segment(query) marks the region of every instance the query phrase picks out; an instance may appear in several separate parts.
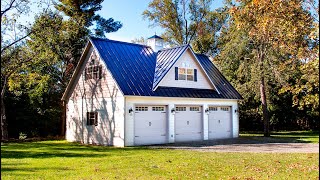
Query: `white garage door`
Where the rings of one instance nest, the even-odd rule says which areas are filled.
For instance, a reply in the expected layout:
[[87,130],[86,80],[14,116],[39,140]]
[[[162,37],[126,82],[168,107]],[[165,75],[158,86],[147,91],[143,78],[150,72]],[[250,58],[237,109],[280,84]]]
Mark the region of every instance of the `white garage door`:
[[161,144],[166,143],[167,143],[167,113],[166,106],[137,106],[135,107],[134,128],[134,132],[135,136],[134,137],[135,145]]
[[175,140],[176,142],[189,141],[198,141],[203,139],[202,136],[202,114],[201,107],[199,106],[176,106],[175,121]]
[[209,139],[216,139],[231,138],[232,136],[232,130],[231,111],[231,107],[209,107]]

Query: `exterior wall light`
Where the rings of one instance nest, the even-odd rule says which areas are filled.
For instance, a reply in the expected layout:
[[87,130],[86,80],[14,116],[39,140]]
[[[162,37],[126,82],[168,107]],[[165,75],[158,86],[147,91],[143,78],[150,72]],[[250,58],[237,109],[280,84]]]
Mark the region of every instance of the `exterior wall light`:
[[207,114],[209,114],[209,109],[207,107],[205,110],[206,115]]
[[133,110],[131,107],[128,111],[130,115],[131,113],[132,115]]
[[235,113],[239,112],[238,111],[238,109],[235,109]]
[[171,111],[171,113],[175,114],[176,110],[175,112],[175,108],[172,108]]

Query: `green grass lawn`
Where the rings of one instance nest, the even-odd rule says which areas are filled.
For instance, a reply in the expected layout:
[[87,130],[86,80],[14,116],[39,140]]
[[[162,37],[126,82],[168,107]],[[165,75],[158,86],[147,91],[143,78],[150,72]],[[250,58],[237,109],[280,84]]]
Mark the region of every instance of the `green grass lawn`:
[[1,146],[1,179],[99,179],[291,179],[319,179],[319,154],[295,153],[230,153],[202,152],[182,150],[156,149],[150,149],[142,147],[132,147],[120,148],[97,146],[87,146],[74,143],[69,143],[65,141],[41,141],[37,142],[13,143],[6,143]]
[[263,136],[263,132],[258,132],[260,133],[254,132],[240,132],[240,137],[253,137],[257,138],[261,137],[261,141],[263,141],[265,139],[270,141],[289,142],[293,142],[312,143],[319,143],[319,131],[282,131],[278,132],[271,132],[271,134],[270,138],[264,138]]

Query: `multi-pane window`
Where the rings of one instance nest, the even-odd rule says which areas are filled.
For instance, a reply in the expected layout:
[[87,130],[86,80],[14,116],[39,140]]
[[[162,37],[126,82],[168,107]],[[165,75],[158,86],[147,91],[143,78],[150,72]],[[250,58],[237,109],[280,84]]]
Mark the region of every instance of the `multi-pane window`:
[[92,59],[89,65],[86,67],[85,72],[85,78],[86,80],[91,79],[101,79],[102,77],[102,66],[97,64],[96,60],[94,59]]
[[87,112],[87,125],[93,125],[97,126],[98,124],[98,112]]
[[199,111],[200,109],[200,107],[190,107],[190,111]]
[[179,73],[178,76],[178,80],[186,80],[186,68],[179,68],[178,73]]
[[187,80],[190,81],[194,81],[194,69],[187,69]]
[[148,107],[146,106],[137,106],[136,108],[135,106],[135,111],[148,111]]
[[221,111],[229,111],[229,108],[227,107],[221,107],[221,109],[220,107]]
[[186,111],[186,107],[176,107],[176,111]]
[[217,111],[219,109],[216,107],[209,107],[209,111]]
[[164,107],[152,107],[152,111],[164,111]]
[[194,69],[186,68],[178,68],[178,80],[181,80],[194,81]]

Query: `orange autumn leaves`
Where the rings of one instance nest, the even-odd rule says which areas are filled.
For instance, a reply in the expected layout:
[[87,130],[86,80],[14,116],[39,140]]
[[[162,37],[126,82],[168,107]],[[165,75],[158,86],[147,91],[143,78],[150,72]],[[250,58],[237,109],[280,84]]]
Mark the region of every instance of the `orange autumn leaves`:
[[250,38],[257,44],[264,44],[271,48],[286,52],[292,54],[299,55],[303,55],[303,49],[299,49],[306,46],[305,41],[304,42],[305,34],[310,34],[310,28],[305,28],[311,26],[312,22],[312,18],[310,14],[302,8],[303,6],[303,1],[299,0],[255,0],[249,1],[247,0],[239,1],[240,6],[231,8],[230,11],[234,22],[238,29],[246,29]]

